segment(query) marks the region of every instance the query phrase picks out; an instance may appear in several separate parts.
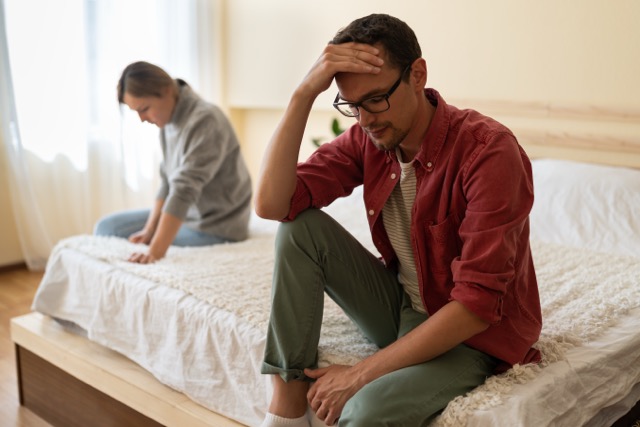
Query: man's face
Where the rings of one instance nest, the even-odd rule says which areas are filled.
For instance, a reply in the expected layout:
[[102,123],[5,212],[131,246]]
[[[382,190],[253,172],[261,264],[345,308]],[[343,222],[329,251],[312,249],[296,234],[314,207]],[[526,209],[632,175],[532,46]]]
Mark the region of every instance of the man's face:
[[[393,150],[401,144],[409,132],[413,118],[413,112],[415,107],[410,87],[406,82],[402,81],[388,98],[389,110],[379,113],[370,113],[362,107],[359,108],[359,115],[356,119],[362,128],[376,146],[383,150]],[[370,74],[344,73],[336,75],[336,83],[338,87],[341,100],[351,102],[360,102],[366,99],[383,96],[392,88],[403,72],[397,68],[392,68],[385,63],[380,73],[376,75]]]

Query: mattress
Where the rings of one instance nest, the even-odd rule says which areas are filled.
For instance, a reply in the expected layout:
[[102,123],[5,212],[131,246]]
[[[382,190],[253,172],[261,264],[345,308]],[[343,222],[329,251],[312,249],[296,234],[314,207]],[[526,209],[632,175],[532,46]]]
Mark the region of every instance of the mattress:
[[[59,242],[52,253],[33,304],[34,310],[53,317],[77,333],[129,357],[171,388],[184,393],[200,405],[247,425],[260,424],[269,403],[271,388],[268,377],[259,374],[269,309],[275,223],[252,218],[250,239],[244,242],[201,248],[171,248],[166,258],[150,266],[126,263],[127,254],[140,248],[122,239],[92,236],[76,236]],[[640,320],[640,261],[631,250],[602,252],[577,239],[564,245],[535,232],[534,217],[548,229],[574,227],[576,222],[563,220],[563,215],[548,216],[538,211],[532,214],[532,248],[541,290],[544,324],[541,339],[536,345],[544,355],[542,364],[517,366],[503,374],[489,378],[486,383],[465,396],[455,399],[433,424],[439,426],[475,425],[480,426],[545,425],[606,425],[628,411],[640,397]],[[333,363],[353,364],[376,350],[332,301],[327,298],[319,354],[320,366]],[[373,250],[359,193],[352,195],[333,204],[328,210],[368,248]],[[550,168],[559,167],[563,174],[575,164],[536,164],[540,177]],[[621,233],[619,239],[629,238],[629,233]],[[543,209],[539,201],[533,209]]]

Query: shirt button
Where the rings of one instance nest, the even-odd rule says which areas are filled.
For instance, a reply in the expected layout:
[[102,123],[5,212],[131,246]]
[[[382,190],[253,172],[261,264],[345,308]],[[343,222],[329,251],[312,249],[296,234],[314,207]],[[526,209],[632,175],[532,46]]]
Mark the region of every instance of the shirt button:
[[428,168],[432,168],[433,166],[432,162],[427,162],[427,166]]
[[392,173],[390,177],[392,178],[390,179],[395,179],[396,178],[396,174],[394,173]]
[[369,210],[368,213],[371,217],[372,216],[374,215],[374,210]]

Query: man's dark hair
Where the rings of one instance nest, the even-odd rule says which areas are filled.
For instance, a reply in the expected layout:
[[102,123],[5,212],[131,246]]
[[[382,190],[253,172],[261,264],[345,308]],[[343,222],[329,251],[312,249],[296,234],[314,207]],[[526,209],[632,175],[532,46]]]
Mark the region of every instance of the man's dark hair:
[[420,46],[414,32],[406,23],[399,19],[386,14],[372,14],[353,21],[347,26],[339,31],[329,43],[334,44],[340,44],[348,42],[354,42],[372,45],[381,44],[384,48],[391,65],[401,70],[409,65],[422,56]]

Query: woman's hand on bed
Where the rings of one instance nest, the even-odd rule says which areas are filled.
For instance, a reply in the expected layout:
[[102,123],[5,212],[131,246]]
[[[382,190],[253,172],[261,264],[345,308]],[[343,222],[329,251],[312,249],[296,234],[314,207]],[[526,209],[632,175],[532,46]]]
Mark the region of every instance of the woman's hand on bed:
[[144,254],[146,253],[132,253],[127,260],[130,262],[144,264],[148,264],[153,263],[159,259],[154,256],[150,253]]
[[316,369],[305,369],[305,375],[315,380],[311,386],[307,394],[307,399],[311,409],[315,412],[317,417],[322,420],[328,425],[334,425],[340,416],[345,404],[361,387],[358,384],[357,378],[353,378],[351,366],[339,365],[332,365],[328,367]]
[[129,241],[133,243],[137,243],[148,244],[150,243],[154,233],[146,231],[144,229],[130,235],[128,238]]

